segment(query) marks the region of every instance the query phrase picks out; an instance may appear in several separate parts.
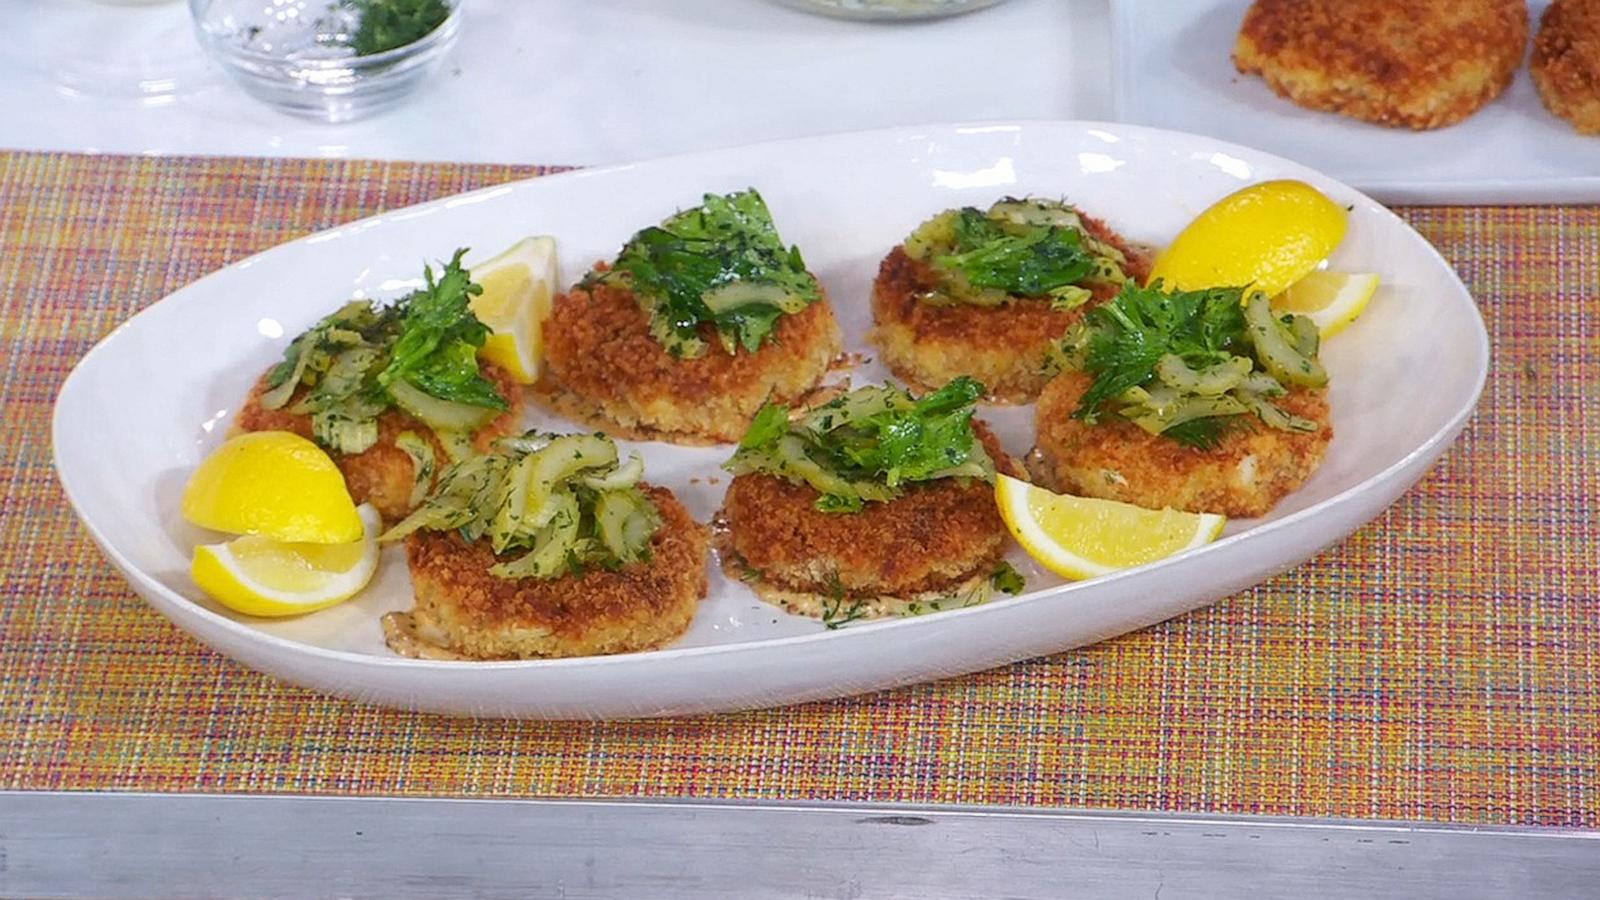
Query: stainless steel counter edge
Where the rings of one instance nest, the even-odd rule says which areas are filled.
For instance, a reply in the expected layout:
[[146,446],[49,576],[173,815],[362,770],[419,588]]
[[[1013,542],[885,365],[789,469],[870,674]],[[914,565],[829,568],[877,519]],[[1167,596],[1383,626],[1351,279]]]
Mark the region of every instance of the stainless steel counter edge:
[[892,805],[368,798],[0,791],[0,897],[533,897],[946,898],[1163,897],[1594,897],[1600,894],[1600,833],[1574,830],[1452,827],[1417,823]]

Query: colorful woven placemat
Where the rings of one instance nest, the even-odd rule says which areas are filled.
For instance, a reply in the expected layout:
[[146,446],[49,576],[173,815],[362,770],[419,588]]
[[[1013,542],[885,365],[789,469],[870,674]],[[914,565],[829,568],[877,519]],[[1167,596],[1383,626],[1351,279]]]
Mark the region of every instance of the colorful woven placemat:
[[99,556],[64,503],[50,463],[48,423],[54,392],[83,351],[132,312],[217,267],[285,240],[370,213],[539,172],[533,168],[230,159],[163,159],[0,153],[0,675],[0,788],[442,795],[920,801],[1600,826],[1600,400],[1600,209],[1408,209],[1404,214],[1453,262],[1482,304],[1496,354],[1478,419],[1426,481],[1353,539],[1290,573],[1213,607],[1088,649],[880,695],[722,717],[596,724],[452,720],[390,711],[309,694],[246,670],[191,641],[137,599]]

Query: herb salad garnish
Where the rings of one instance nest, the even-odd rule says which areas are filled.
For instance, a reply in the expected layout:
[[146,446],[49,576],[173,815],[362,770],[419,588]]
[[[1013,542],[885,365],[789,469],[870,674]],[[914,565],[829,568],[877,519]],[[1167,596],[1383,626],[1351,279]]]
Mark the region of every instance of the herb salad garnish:
[[993,480],[994,465],[974,431],[971,417],[984,389],[975,379],[961,377],[919,399],[894,386],[861,388],[795,417],[782,405],[768,404],[756,416],[735,454],[723,467],[735,474],[760,472],[811,485],[821,495],[815,505],[821,512],[859,512],[867,501],[888,501],[900,495],[908,484],[950,477]]
[[494,385],[481,376],[475,351],[485,343],[491,331],[469,309],[469,297],[482,293],[482,287],[471,281],[470,273],[459,265],[465,250],[458,250],[436,282],[431,267],[425,267],[425,286],[401,301],[402,318],[399,336],[391,349],[389,361],[377,378],[385,388],[403,380],[435,398],[476,407],[503,410],[508,407]]
[[946,211],[923,224],[905,241],[907,255],[927,263],[940,280],[940,287],[920,298],[935,304],[960,303],[981,306],[999,306],[1023,298],[1047,299],[1058,308],[1071,309],[1090,299],[1093,285],[1119,285],[1127,279],[1122,267],[1127,261],[1118,249],[1090,234],[1077,210],[1063,202],[1006,198],[985,211],[970,207]]
[[[481,427],[510,404],[479,371],[476,353],[490,332],[469,310],[468,299],[482,290],[459,263],[466,250],[458,250],[436,280],[432,267],[425,267],[425,286],[386,307],[362,300],[352,301],[297,337],[287,348],[283,360],[270,371],[260,402],[265,409],[283,409],[303,386],[306,391],[289,411],[312,416],[313,438],[324,447],[345,454],[362,453],[378,441],[377,416],[397,405],[449,439]],[[461,441],[445,440],[448,449]]]
[[650,316],[652,334],[673,356],[698,357],[707,352],[701,329],[709,325],[726,352],[757,351],[771,336],[778,319],[822,299],[818,281],[808,272],[798,248],[784,246],[761,194],[752,189],[725,195],[705,195],[703,205],[680,212],[659,225],[642,229],[626,244],[610,268],[589,274],[580,286],[608,284],[629,288]]
[[1320,340],[1316,326],[1306,316],[1275,316],[1264,293],[1253,292],[1246,302],[1242,288],[1168,292],[1158,283],[1146,288],[1127,283],[1117,298],[1091,310],[1062,342],[1063,362],[1094,377],[1073,415],[1091,425],[1106,415],[1119,416],[1150,432],[1199,449],[1212,449],[1232,429],[1253,427],[1257,422],[1285,431],[1315,431],[1317,423],[1292,415],[1272,402],[1292,387],[1322,387],[1328,379],[1317,358]]
[[606,435],[555,435],[532,432],[496,440],[489,453],[464,458],[443,471],[435,488],[408,517],[380,537],[385,541],[398,540],[418,530],[453,531],[469,542],[486,539],[497,556],[509,557],[488,569],[496,577],[549,579],[593,569],[612,570],[650,558],[650,540],[662,524],[661,512],[639,485],[643,472],[643,461],[637,454],[621,462],[615,443]]

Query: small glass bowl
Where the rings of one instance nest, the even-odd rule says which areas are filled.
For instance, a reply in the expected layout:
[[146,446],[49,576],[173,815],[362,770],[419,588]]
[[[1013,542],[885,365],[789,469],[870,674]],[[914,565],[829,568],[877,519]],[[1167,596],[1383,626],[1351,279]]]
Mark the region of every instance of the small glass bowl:
[[974,11],[996,4],[1001,0],[778,0],[783,4],[806,11],[839,18],[863,20],[910,20],[935,18]]
[[350,45],[360,17],[349,4],[340,0],[188,0],[200,42],[250,95],[286,113],[331,122],[349,121],[371,115],[396,103],[434,71],[456,41],[461,13],[458,0],[445,0],[451,11],[443,23],[419,40],[390,50],[361,56]]

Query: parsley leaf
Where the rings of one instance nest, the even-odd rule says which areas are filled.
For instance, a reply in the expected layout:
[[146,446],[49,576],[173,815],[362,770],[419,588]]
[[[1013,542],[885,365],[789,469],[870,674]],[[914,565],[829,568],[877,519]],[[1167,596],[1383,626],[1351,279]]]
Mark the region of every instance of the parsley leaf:
[[1008,304],[1022,298],[1044,299],[1059,309],[1072,309],[1090,300],[1096,286],[1118,286],[1126,281],[1126,256],[1119,248],[1095,236],[1076,207],[1062,201],[1006,197],[984,211],[971,207],[947,210],[922,223],[903,243],[905,254],[926,264],[937,278],[937,286],[918,298],[933,304],[957,303],[988,307]]
[[588,275],[581,286],[603,283],[627,286],[650,315],[653,336],[674,355],[696,358],[706,351],[701,328],[709,325],[729,354],[740,348],[752,353],[769,339],[781,315],[797,312],[822,298],[819,284],[806,268],[798,248],[784,246],[761,194],[752,189],[723,196],[706,194],[702,205],[679,213],[632,236],[609,270]]
[[469,309],[468,298],[483,292],[460,262],[466,251],[459,248],[436,281],[432,267],[425,267],[425,286],[401,301],[404,311],[400,334],[393,347],[388,364],[378,376],[378,382],[386,387],[403,380],[437,399],[499,411],[508,409],[508,403],[479,371],[475,350],[486,342],[490,330]]
[[1226,288],[1167,293],[1158,284],[1141,288],[1129,282],[1115,299],[1087,313],[1083,369],[1096,377],[1094,383],[1083,396],[1074,416],[1092,423],[1100,416],[1103,406],[1130,389],[1150,382],[1163,355],[1173,354],[1195,369],[1222,363],[1234,355],[1247,354],[1250,346],[1244,324],[1240,289]]
[[949,477],[993,478],[994,465],[973,430],[972,417],[984,387],[974,379],[962,377],[919,399],[891,385],[858,389],[791,420],[788,408],[770,403],[759,412],[725,469],[737,474],[759,471],[809,485],[821,494],[815,507],[822,512],[845,513],[860,511],[866,502],[890,500],[901,494],[907,484]]
[[979,210],[969,207],[958,210],[954,228],[954,240],[950,252],[934,257],[934,265],[944,271],[959,273],[971,286],[994,289],[1013,295],[1031,297],[1045,296],[1060,288],[1073,285],[1093,271],[1093,258],[1083,245],[1081,233],[1074,229],[1056,226],[1034,226],[1008,229]]

